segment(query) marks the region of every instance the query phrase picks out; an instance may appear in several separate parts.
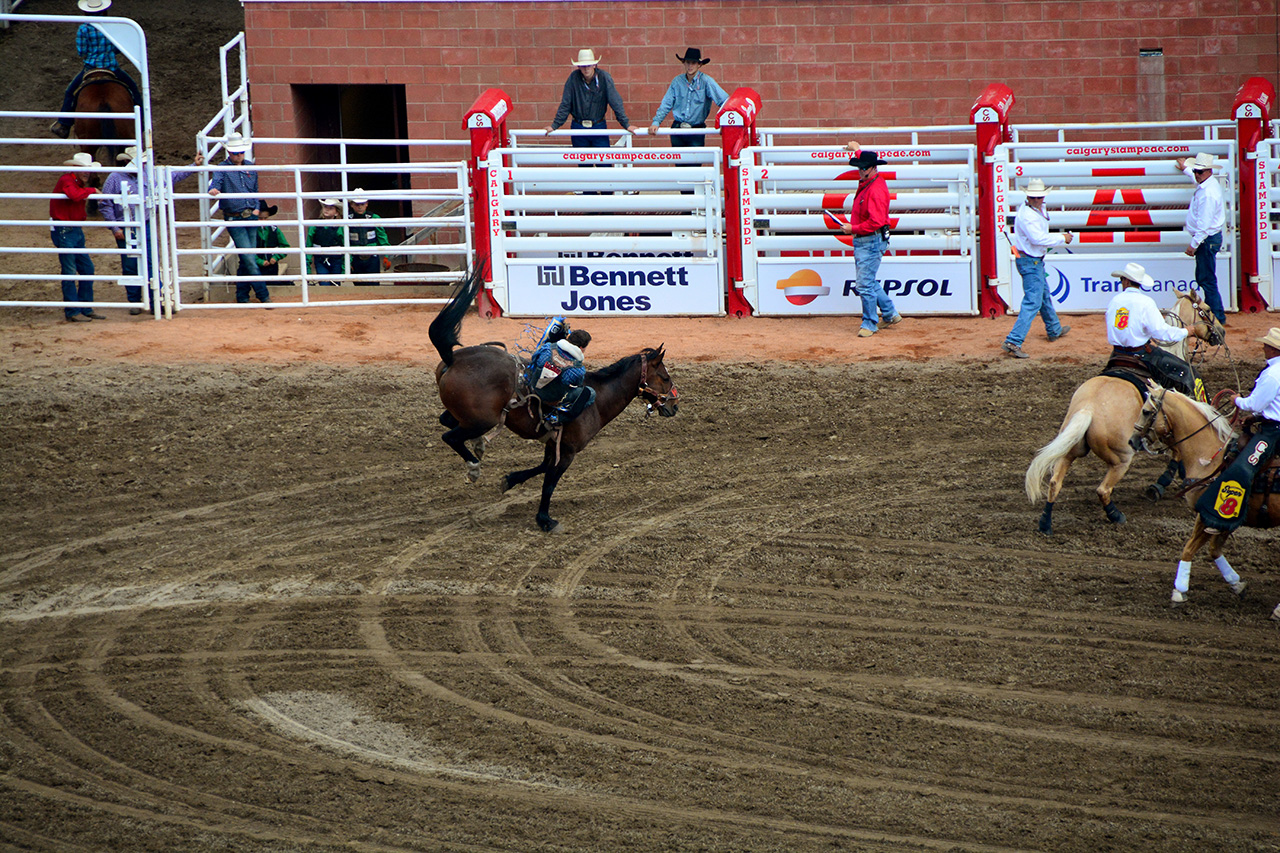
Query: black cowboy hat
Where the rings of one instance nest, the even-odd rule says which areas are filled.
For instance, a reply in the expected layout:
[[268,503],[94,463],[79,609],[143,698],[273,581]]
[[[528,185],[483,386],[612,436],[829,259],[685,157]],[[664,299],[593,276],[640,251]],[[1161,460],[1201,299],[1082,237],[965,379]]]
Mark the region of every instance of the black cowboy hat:
[[708,58],[702,58],[700,49],[691,47],[686,49],[686,54],[682,57],[676,54],[676,58],[681,62],[696,62],[700,65],[704,65],[712,61]]
[[261,208],[266,211],[269,216],[275,216],[278,212],[279,209],[277,205],[271,205]]
[[860,169],[868,168],[880,165],[886,165],[888,161],[878,158],[875,152],[865,149],[861,149],[856,156],[850,158],[849,163],[850,165]]

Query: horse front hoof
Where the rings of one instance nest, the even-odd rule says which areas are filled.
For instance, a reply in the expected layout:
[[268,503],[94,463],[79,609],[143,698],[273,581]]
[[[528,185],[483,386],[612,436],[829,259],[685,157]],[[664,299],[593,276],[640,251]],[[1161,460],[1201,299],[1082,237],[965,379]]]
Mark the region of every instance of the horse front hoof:
[[1050,518],[1042,515],[1039,520],[1038,527],[1039,532],[1047,536],[1052,535],[1052,526]]
[[1144,495],[1151,502],[1158,502],[1164,495],[1164,488],[1158,484],[1149,484],[1145,490]]
[[1108,521],[1117,525],[1124,524],[1127,519],[1124,513],[1121,511],[1112,503],[1104,507]]
[[537,520],[540,528],[545,532],[549,534],[556,534],[564,532],[562,527],[558,521],[547,516],[539,516]]
[[499,493],[504,494],[509,491],[512,487],[509,477],[504,475],[499,482]]

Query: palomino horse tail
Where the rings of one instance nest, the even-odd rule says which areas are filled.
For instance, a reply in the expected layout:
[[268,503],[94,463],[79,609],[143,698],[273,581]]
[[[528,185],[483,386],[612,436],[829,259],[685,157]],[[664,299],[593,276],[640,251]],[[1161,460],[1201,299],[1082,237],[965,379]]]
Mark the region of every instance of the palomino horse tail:
[[1086,409],[1077,412],[1063,428],[1054,440],[1039,450],[1026,472],[1025,487],[1028,498],[1033,504],[1042,502],[1047,496],[1047,485],[1054,467],[1084,436],[1092,423],[1092,412]]
[[461,345],[460,339],[462,320],[471,304],[476,299],[483,281],[481,270],[482,265],[476,264],[459,283],[449,301],[429,326],[429,337],[447,368],[452,365],[454,358],[453,349]]

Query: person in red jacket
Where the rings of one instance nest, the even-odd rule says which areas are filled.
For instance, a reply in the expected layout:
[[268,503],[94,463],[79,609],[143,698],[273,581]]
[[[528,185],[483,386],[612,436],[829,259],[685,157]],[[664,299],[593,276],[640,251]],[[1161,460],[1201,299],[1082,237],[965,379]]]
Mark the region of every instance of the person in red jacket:
[[857,283],[856,288],[862,303],[862,315],[859,337],[870,337],[880,328],[897,324],[902,318],[878,281],[878,272],[882,257],[887,249],[889,230],[889,193],[885,179],[878,174],[878,166],[888,164],[872,151],[861,149],[855,141],[846,146],[857,152],[848,162],[859,170],[859,185],[853,200],[848,222],[842,228],[847,233],[852,234]]
[[[84,250],[86,245],[83,228],[78,225],[58,225],[61,221],[69,224],[86,220],[86,200],[98,190],[88,185],[85,172],[73,170],[62,175],[56,183],[54,192],[64,197],[50,200],[51,238],[54,246],[60,249],[74,250],[58,254],[61,267],[63,301],[69,303],[85,303],[86,307],[64,307],[66,321],[71,322],[85,322],[106,317],[93,310],[93,279],[95,269],[91,257]],[[77,169],[96,168],[100,166],[88,153],[80,152],[62,164]]]

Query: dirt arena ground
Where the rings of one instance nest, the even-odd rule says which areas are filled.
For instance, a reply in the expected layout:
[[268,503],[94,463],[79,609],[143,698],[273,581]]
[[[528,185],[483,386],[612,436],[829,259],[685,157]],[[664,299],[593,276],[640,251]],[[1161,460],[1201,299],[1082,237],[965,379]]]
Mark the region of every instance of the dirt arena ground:
[[[0,847],[52,851],[764,851],[829,850],[1280,851],[1280,632],[1266,617],[1280,596],[1280,549],[1273,532],[1243,531],[1228,554],[1252,589],[1238,602],[1203,559],[1194,567],[1191,604],[1169,609],[1173,564],[1191,523],[1185,506],[1139,498],[1162,461],[1143,457],[1117,492],[1130,523],[1109,526],[1092,495],[1102,467],[1090,458],[1072,471],[1049,540],[1039,535],[1021,483],[1029,457],[1055,433],[1072,388],[1096,371],[1104,349],[1098,317],[1072,318],[1073,335],[1052,346],[1033,332],[1028,363],[1000,358],[996,347],[1009,321],[918,319],[860,342],[850,320],[597,320],[592,365],[665,341],[682,398],[679,416],[659,421],[633,405],[569,469],[552,508],[567,532],[549,537],[535,528],[536,484],[498,495],[501,473],[533,464],[540,448],[507,434],[491,447],[480,483],[468,485],[460,462],[440,441],[426,308],[185,312],[170,322],[113,314],[105,323],[63,324],[57,312],[12,311],[0,318],[0,481],[5,530],[0,558]],[[1254,340],[1275,318],[1232,318],[1234,364],[1219,356],[1207,370],[1212,387],[1250,383],[1261,362]],[[521,324],[470,316],[463,338],[516,340]]]

